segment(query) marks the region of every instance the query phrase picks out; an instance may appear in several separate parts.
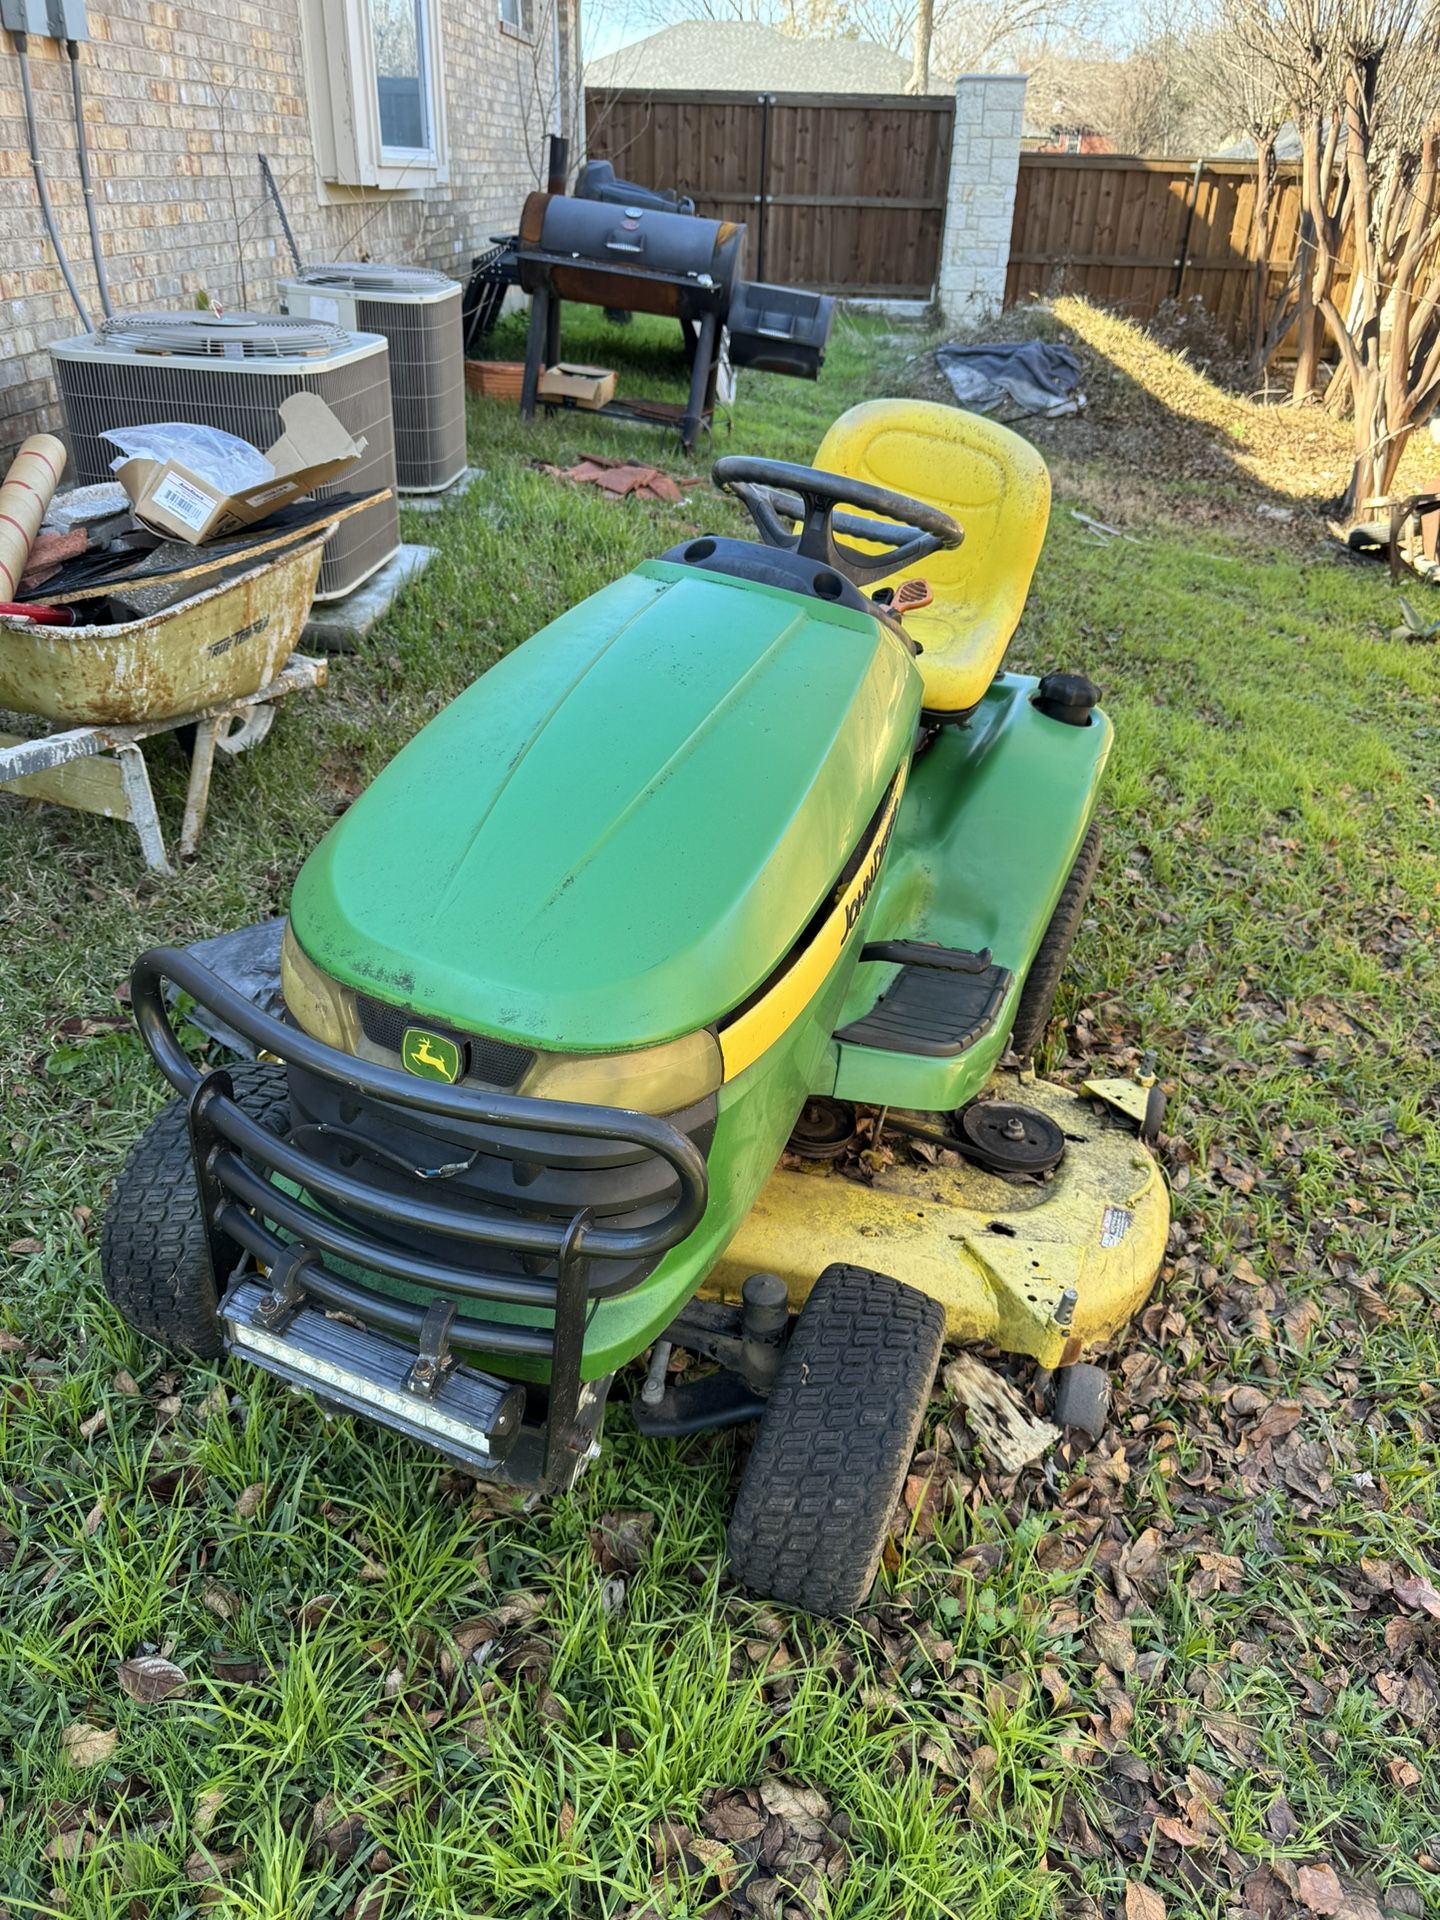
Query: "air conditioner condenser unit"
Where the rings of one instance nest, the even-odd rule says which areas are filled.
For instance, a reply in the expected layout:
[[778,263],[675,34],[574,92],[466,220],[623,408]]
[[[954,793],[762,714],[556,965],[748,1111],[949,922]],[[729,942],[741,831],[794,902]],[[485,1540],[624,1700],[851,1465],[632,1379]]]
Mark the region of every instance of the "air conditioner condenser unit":
[[50,350],[62,405],[73,479],[78,486],[110,481],[116,449],[100,436],[108,430],[180,421],[215,426],[264,450],[281,432],[280,402],[298,391],[316,392],[365,450],[359,465],[315,494],[319,500],[333,494],[392,489],[390,497],[344,519],[326,544],[315,598],[331,601],[346,596],[390,559],[400,546],[387,342],[382,337],[288,316],[187,311],[114,316],[93,333],[52,343]]
[[461,284],[431,270],[363,262],[342,262],[312,266],[280,282],[282,303],[289,314],[383,336],[388,342],[398,481],[401,492],[429,493],[443,490],[463,475],[466,465],[465,382]]

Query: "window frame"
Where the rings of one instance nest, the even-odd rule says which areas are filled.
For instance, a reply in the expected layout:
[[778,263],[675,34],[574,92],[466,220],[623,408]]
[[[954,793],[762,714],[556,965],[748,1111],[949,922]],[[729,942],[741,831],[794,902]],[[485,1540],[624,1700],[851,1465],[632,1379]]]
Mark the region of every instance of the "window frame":
[[505,9],[508,0],[497,0],[497,16],[502,33],[530,44],[534,44],[535,34],[530,0],[510,0],[518,17],[514,20],[508,18]]
[[319,172],[327,186],[404,192],[445,183],[449,176],[440,0],[417,0],[420,34],[420,69],[430,144],[421,150],[385,147],[381,132],[377,66],[371,27],[370,0],[306,0],[305,15],[307,85]]

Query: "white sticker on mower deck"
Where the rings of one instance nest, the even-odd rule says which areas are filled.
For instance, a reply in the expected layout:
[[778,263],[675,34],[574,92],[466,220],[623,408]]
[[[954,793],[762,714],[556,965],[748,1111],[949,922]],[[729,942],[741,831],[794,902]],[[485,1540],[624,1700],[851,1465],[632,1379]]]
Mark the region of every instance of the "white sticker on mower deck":
[[171,514],[185,525],[197,530],[210,515],[216,504],[214,498],[173,473],[166,477],[156,489],[152,497],[153,503]]
[[1107,1206],[1102,1217],[1099,1245],[1103,1248],[1110,1248],[1119,1245],[1131,1227],[1134,1217],[1133,1211],[1122,1207]]

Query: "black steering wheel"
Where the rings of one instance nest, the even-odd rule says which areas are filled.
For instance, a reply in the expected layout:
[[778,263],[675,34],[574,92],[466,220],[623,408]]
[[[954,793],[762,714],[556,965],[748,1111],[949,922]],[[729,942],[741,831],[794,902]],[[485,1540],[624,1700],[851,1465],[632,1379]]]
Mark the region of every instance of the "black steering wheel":
[[[718,488],[732,493],[744,504],[765,544],[832,568],[862,588],[912,565],[938,550],[954,550],[962,544],[964,531],[950,515],[925,502],[885,488],[795,463],[737,455],[720,458],[711,471]],[[872,556],[835,540],[837,534],[883,545],[887,551]],[[886,517],[880,520],[840,511],[842,504]],[[785,522],[800,522],[798,534],[788,530]]]

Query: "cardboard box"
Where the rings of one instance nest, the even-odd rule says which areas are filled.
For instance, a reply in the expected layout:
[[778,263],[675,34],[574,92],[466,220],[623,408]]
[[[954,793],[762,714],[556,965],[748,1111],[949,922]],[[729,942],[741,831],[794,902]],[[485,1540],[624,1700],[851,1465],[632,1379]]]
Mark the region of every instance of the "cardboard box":
[[303,391],[284,399],[279,409],[285,432],[265,453],[275,470],[274,477],[240,493],[222,494],[215,485],[176,460],[128,459],[116,471],[136,519],[163,537],[198,545],[259,522],[345,473],[359,461],[367,441],[353,438],[319,396]]
[[614,396],[617,377],[613,370],[582,364],[561,362],[541,372],[538,385],[538,396],[543,401],[556,402],[589,410],[602,409]]

